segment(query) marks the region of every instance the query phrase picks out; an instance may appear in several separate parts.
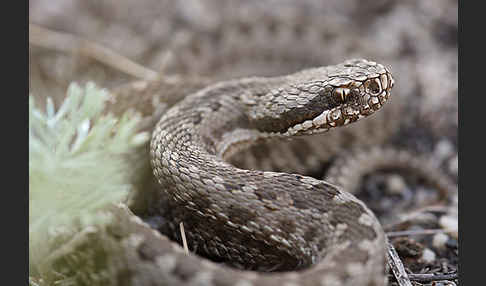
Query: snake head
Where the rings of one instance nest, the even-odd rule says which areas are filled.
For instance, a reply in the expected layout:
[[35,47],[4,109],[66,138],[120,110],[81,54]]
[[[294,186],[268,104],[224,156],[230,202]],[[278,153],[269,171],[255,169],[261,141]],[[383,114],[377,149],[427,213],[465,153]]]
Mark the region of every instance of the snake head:
[[385,103],[389,99],[394,82],[393,78],[389,70],[383,65],[370,61],[358,59],[346,61],[342,64],[330,67],[327,73],[328,79],[318,84],[323,87],[318,92],[317,102],[316,106],[324,107],[318,115],[303,121],[289,128],[287,131],[289,135],[302,134],[310,134],[324,132],[332,128],[346,125],[368,116],[379,110]]
[[265,94],[250,112],[250,120],[260,131],[285,135],[305,135],[325,132],[333,128],[346,125],[368,116],[380,109],[389,98],[394,81],[389,70],[382,65],[368,60],[358,59],[349,61],[336,65],[306,70],[284,77],[283,80],[286,84]]

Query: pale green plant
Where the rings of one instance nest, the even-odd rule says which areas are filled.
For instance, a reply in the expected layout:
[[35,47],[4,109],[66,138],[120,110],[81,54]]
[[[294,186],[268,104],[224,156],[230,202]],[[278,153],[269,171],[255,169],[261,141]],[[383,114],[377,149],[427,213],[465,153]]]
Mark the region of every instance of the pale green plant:
[[110,95],[106,90],[98,88],[91,82],[82,87],[75,84],[69,86],[65,100],[56,111],[52,100],[48,97],[45,112],[35,107],[33,95],[29,97],[29,266],[31,275],[41,276],[50,268],[48,259],[55,251],[63,248],[63,242],[72,239],[73,234],[81,230],[89,230],[90,226],[103,224],[110,221],[110,214],[100,211],[109,204],[126,201],[128,193],[133,190],[138,171],[144,166],[137,161],[144,156],[137,154],[149,137],[147,133],[139,133],[136,129],[141,117],[132,112],[126,112],[119,118],[103,112]]

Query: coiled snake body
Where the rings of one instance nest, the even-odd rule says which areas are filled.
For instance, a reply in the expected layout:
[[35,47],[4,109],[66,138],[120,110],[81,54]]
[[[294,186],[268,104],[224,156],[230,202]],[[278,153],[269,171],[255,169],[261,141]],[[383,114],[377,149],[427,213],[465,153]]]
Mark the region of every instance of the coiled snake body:
[[[413,118],[414,105],[404,117],[397,113],[397,101],[410,86],[397,85],[398,96],[387,103],[393,83],[392,75],[383,65],[365,60],[352,60],[336,65],[325,66],[349,54],[357,54],[378,59],[381,52],[371,53],[376,45],[389,46],[379,42],[357,40],[359,35],[384,35],[373,30],[382,22],[371,27],[369,33],[349,31],[344,26],[333,27],[326,6],[320,1],[165,1],[162,11],[164,26],[158,32],[162,49],[168,52],[164,75],[159,83],[139,83],[116,94],[111,110],[117,113],[133,106],[147,119],[142,128],[153,131],[150,149],[151,163],[157,183],[155,198],[143,193],[150,206],[136,213],[145,219],[146,224],[134,216],[120,216],[117,227],[128,227],[128,238],[116,243],[123,248],[112,255],[117,284],[142,285],[386,285],[385,234],[373,213],[349,192],[353,192],[362,173],[389,164],[415,170],[440,190],[448,189],[448,185],[439,171],[405,153],[379,149],[397,125]],[[366,147],[377,147],[341,169],[331,166],[325,181],[302,175],[344,150],[350,155],[355,142]],[[188,255],[165,235],[179,240],[179,223],[183,223],[190,251],[225,263],[217,263],[193,254]],[[234,79],[249,75],[278,75],[302,70],[287,76]],[[374,9],[368,5],[355,6],[357,21],[365,8]],[[148,226],[162,230],[163,236]],[[325,67],[300,70],[321,65]]]
[[255,270],[281,270],[304,269],[300,272],[271,274],[240,273],[234,277],[249,275],[252,285],[273,285],[292,282],[307,285],[382,285],[385,280],[385,243],[383,230],[371,211],[352,195],[332,184],[309,177],[292,174],[239,169],[222,160],[248,145],[274,138],[321,133],[354,122],[378,111],[389,98],[393,82],[390,72],[380,64],[365,60],[350,60],[338,65],[309,69],[287,76],[272,78],[251,78],[220,83],[209,87],[189,96],[166,112],[153,131],[150,149],[153,172],[163,190],[171,200],[171,216],[175,222],[183,222],[191,245],[209,255]]

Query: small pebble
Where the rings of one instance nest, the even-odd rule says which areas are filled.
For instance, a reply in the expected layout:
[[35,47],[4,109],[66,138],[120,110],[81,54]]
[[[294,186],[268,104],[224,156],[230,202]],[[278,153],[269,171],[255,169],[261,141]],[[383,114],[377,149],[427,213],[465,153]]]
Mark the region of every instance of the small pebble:
[[457,175],[458,175],[458,156],[456,156],[450,160],[449,161],[449,170],[452,174]]
[[447,234],[443,233],[438,233],[433,236],[433,238],[432,243],[435,248],[440,249],[444,248],[447,241],[449,240],[449,236]]
[[421,187],[418,187],[416,191],[415,197],[414,199],[417,204],[425,205],[428,203],[426,202],[431,202],[436,201],[438,196],[438,192],[434,192],[433,190]]
[[402,176],[396,175],[390,175],[388,178],[387,182],[388,188],[387,188],[390,194],[394,195],[401,194],[406,187],[406,184]]
[[439,220],[439,225],[443,228],[448,230],[452,230],[452,232],[450,234],[455,238],[459,237],[458,236],[458,222],[457,218],[450,216],[444,215],[446,216],[442,216]]
[[[413,218],[413,220],[409,220],[413,223],[422,224],[433,224],[437,222],[437,218],[434,214],[430,213],[427,213],[423,212],[425,213],[420,213],[416,214]],[[413,230],[415,229],[418,230],[424,230],[422,229],[424,228],[416,226],[418,227],[412,227],[409,229]]]
[[443,159],[451,155],[454,149],[453,145],[449,141],[445,140],[441,140],[436,146],[435,149],[435,153],[438,157],[439,158]]
[[432,263],[436,258],[436,254],[431,250],[427,248],[426,247],[423,251],[421,259],[425,262],[428,263]]
[[459,201],[458,196],[458,194],[454,194],[452,197],[452,200],[451,200],[453,204],[457,206],[458,204],[458,199]]
[[445,245],[450,248],[458,249],[456,248],[458,248],[458,241],[456,239],[450,238],[446,243]]
[[393,240],[392,242],[399,256],[403,257],[414,258],[418,258],[422,256],[423,256],[423,254],[424,246],[420,243],[407,237],[401,237]]
[[455,285],[457,284],[452,281],[435,281],[430,285],[435,286],[457,286]]

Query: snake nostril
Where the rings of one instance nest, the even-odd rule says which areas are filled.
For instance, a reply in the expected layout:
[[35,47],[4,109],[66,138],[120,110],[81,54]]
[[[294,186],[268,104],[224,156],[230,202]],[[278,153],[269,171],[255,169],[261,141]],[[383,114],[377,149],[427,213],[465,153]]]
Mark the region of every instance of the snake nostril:
[[365,87],[366,92],[371,94],[372,95],[377,95],[381,93],[382,89],[382,87],[380,79],[376,78],[368,80],[364,83]]

